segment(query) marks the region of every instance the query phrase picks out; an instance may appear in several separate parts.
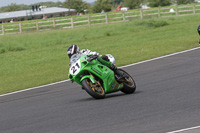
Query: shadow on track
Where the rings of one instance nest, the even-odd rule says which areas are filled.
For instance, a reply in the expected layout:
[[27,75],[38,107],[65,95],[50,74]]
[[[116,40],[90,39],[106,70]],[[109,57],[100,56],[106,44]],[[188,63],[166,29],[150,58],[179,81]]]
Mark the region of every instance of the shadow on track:
[[131,94],[126,94],[119,92],[120,93],[115,93],[107,94],[105,98],[103,99],[95,99],[88,95],[88,97],[83,99],[78,99],[73,102],[82,102],[95,101],[99,101],[108,99],[113,98],[123,97],[128,96],[133,96],[137,94],[142,93],[142,91],[136,91],[135,93]]

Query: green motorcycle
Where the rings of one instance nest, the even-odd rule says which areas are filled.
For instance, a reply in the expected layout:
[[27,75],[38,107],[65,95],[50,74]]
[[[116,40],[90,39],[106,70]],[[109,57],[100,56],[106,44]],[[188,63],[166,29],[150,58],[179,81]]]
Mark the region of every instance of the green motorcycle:
[[85,55],[80,54],[82,53],[77,53],[72,56],[70,61],[69,78],[72,82],[74,81],[81,85],[84,90],[95,99],[103,99],[105,96],[105,94],[121,91],[126,94],[130,94],[135,92],[136,88],[136,85],[134,80],[128,73],[121,69],[117,69],[119,70],[126,74],[126,78],[121,78],[117,75],[109,68],[106,66],[102,64],[97,60],[98,56],[94,55],[89,55],[91,56]]

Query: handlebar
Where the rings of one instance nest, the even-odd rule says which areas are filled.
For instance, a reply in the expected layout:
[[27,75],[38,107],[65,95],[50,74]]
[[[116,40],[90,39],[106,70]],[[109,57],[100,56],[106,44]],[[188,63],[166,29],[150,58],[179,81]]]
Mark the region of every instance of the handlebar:
[[90,57],[86,60],[89,62],[90,62],[94,59],[97,59],[98,57],[98,55],[90,55],[86,57]]

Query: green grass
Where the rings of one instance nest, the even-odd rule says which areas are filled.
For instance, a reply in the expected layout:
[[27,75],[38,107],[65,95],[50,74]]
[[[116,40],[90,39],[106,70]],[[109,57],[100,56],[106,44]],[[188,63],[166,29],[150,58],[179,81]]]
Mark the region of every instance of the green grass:
[[97,51],[101,54],[112,54],[116,59],[116,65],[120,66],[156,57],[192,48],[197,47],[199,38],[196,30],[199,23],[200,16],[196,15],[194,16],[187,16],[183,17],[142,20],[138,20],[130,22],[95,26],[63,30],[58,30],[42,32],[36,32],[17,35],[10,35],[0,36],[0,94],[6,93],[19,90],[50,83],[67,79],[68,78],[69,60],[66,53],[67,48],[72,44],[78,44],[81,49],[87,48],[93,51]]

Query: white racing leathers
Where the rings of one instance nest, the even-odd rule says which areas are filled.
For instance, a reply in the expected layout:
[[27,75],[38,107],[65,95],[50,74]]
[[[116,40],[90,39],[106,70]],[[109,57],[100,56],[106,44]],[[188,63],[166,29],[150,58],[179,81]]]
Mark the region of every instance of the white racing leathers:
[[84,55],[90,55],[88,54],[95,55],[99,55],[99,53],[95,52],[90,51],[92,50],[87,49],[83,49],[79,52]]
[[[92,55],[99,55],[99,53],[95,52],[97,51],[93,52],[91,50],[87,49],[83,49],[79,52],[82,54],[87,55],[91,54]],[[115,58],[110,54],[106,54],[106,55],[108,58],[111,63],[112,61],[113,66],[115,63]]]

